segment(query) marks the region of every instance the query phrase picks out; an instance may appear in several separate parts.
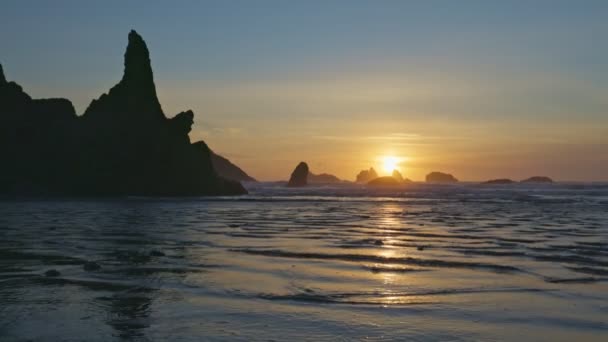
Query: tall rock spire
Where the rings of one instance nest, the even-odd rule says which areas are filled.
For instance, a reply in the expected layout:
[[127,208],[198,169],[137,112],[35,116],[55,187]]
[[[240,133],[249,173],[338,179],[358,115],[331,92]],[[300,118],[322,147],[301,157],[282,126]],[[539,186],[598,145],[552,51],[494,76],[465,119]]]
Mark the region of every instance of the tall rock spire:
[[98,100],[93,100],[85,112],[85,117],[108,118],[124,121],[136,120],[138,124],[151,120],[156,121],[166,119],[163,112],[158,99],[153,78],[153,73],[148,49],[142,37],[132,29],[128,37],[128,45],[124,57],[124,73],[120,82],[110,89],[109,93],[102,95]]
[[2,64],[0,64],[0,85],[3,84],[7,83],[3,70]]
[[153,73],[150,60],[148,48],[140,35],[136,31],[131,30],[128,37],[128,45],[124,57],[124,73],[121,83],[125,83],[140,87],[145,87],[154,89]]

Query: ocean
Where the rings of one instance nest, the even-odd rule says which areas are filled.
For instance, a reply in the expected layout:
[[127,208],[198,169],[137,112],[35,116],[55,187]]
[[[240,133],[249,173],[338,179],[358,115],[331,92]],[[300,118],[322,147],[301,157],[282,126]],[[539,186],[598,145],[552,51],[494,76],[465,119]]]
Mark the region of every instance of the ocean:
[[251,183],[247,196],[206,198],[10,199],[0,200],[0,341],[99,341],[122,340],[147,341],[297,341],[392,341],[608,341],[608,184],[577,183],[489,186],[476,184],[440,185],[413,184],[397,189],[371,189],[353,184],[289,189],[273,183]]

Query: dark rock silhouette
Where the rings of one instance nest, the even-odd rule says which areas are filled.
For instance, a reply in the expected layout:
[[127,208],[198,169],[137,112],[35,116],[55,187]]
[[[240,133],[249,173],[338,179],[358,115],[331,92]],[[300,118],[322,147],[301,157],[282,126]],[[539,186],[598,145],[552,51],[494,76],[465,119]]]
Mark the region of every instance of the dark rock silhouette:
[[75,126],[77,119],[73,105],[67,99],[32,99],[16,82],[8,82],[0,65],[0,155],[2,155],[2,166],[0,170],[0,193],[8,194],[19,193],[49,193],[60,187],[64,182],[63,176],[69,169],[69,160],[64,151],[70,148],[72,143],[71,132]]
[[329,184],[342,183],[345,182],[334,175],[325,173],[317,174],[315,174],[311,172],[309,172],[308,177],[308,183],[315,184]]
[[302,187],[307,185],[307,180],[309,172],[309,166],[304,162],[300,162],[296,167],[292,173],[289,181],[287,185],[289,187]]
[[489,180],[483,183],[484,184],[510,184],[515,183],[513,180],[509,179],[492,179],[494,180]]
[[396,180],[400,182],[404,182],[404,178],[403,177],[399,171],[395,169],[392,173],[392,177],[396,179]]
[[356,180],[357,183],[367,183],[372,180],[378,178],[378,176],[376,172],[372,166],[369,170],[363,170],[357,175]]
[[0,193],[16,194],[101,195],[231,195],[247,193],[240,183],[226,180],[218,176],[211,163],[211,152],[204,142],[190,143],[189,137],[194,115],[191,110],[183,112],[170,119],[166,118],[157,97],[148,50],[144,40],[134,31],[130,31],[124,66],[124,74],[120,82],[90,104],[82,117],[77,117],[71,103],[64,99],[33,100],[15,82],[7,82],[0,66],[0,151],[4,159],[0,174]]
[[222,177],[233,181],[244,182],[256,182],[256,179],[250,176],[244,171],[236,165],[226,158],[211,151],[211,159],[213,167],[218,174]]
[[426,177],[426,182],[443,183],[445,183],[458,182],[458,181],[453,175],[445,173],[439,172],[430,172]]
[[527,179],[520,181],[523,183],[553,183],[553,181],[551,178],[544,176],[534,176]]
[[379,177],[368,182],[367,185],[370,186],[398,186],[403,184],[403,182],[398,180],[391,176],[386,176],[382,177]]

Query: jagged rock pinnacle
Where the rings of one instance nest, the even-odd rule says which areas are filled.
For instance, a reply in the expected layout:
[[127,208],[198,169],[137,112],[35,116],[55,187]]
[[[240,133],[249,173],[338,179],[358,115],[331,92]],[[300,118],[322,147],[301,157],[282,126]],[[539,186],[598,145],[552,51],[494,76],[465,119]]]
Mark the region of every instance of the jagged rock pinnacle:
[[307,184],[307,179],[309,172],[309,168],[306,162],[300,162],[297,166],[292,173],[289,181],[287,186],[290,187],[299,187],[306,186]]
[[[0,155],[2,159],[0,170],[0,197],[18,195],[120,196],[129,195],[162,196],[191,195],[234,195],[248,193],[238,181],[231,181],[221,178],[214,169],[209,147],[203,142],[190,143],[189,135],[194,119],[193,111],[185,111],[169,120],[163,113],[155,89],[149,51],[143,39],[134,30],[128,34],[128,43],[124,57],[124,73],[121,80],[108,91],[92,102],[81,117],[77,116],[71,103],[64,99],[33,99],[14,82],[0,84]],[[5,79],[0,69],[0,82]]]
[[132,30],[129,34],[128,39],[128,45],[124,57],[124,68],[123,82],[134,83],[140,86],[153,86],[153,74],[149,55],[149,51],[146,44],[141,36],[136,31]]
[[159,102],[154,83],[149,51],[144,40],[136,31],[132,30],[128,37],[128,43],[124,57],[124,73],[120,82],[109,90],[110,91],[91,103],[83,115],[87,117],[101,117],[120,120],[130,120],[134,124],[149,120],[159,122],[166,119]]
[[7,83],[3,70],[2,64],[0,64],[0,84],[4,84]]

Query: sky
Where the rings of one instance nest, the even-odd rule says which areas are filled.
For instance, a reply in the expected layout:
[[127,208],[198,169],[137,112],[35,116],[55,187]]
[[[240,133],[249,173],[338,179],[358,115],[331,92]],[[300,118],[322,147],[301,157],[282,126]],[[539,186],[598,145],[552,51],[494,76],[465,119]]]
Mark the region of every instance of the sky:
[[420,181],[430,171],[444,171],[469,181],[503,178],[521,179],[541,174],[565,181],[608,180],[608,1],[466,1],[333,1],[57,1],[4,0],[0,6],[0,60],[8,80],[17,81],[32,97],[67,97],[81,115],[89,103],[120,80],[128,32],[134,28],[148,43],[160,101],[168,118],[188,108],[196,112],[191,140],[205,140],[212,149],[231,160],[259,180],[285,180],[299,161],[306,161],[314,173],[330,173],[352,181],[360,170],[374,167],[383,175],[382,158],[390,155],[399,159],[399,169],[405,177]]

